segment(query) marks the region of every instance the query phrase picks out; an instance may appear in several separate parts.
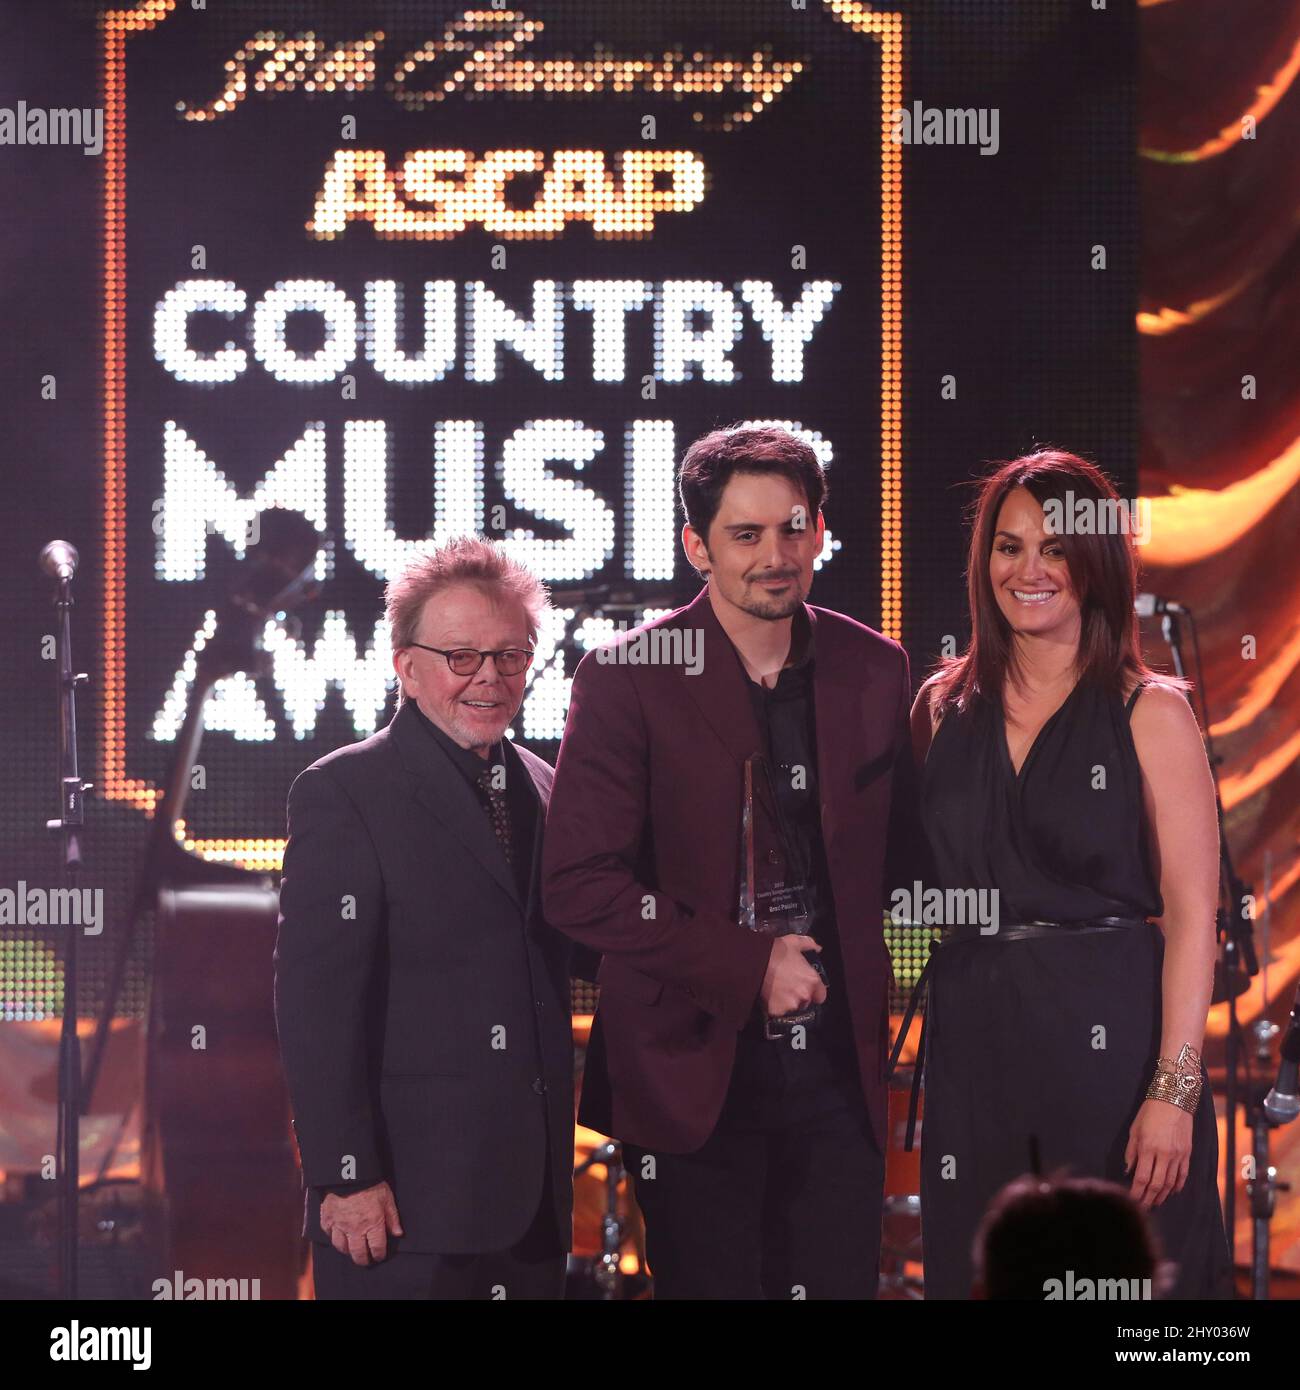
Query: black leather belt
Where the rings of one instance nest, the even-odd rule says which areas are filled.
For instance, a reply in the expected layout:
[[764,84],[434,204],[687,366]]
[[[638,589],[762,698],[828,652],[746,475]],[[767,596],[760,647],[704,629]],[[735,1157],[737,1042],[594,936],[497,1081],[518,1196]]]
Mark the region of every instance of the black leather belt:
[[[1038,920],[1020,923],[1000,924],[996,931],[987,931],[979,924],[962,924],[946,929],[943,937],[930,939],[929,955],[911,994],[888,1065],[887,1081],[892,1078],[913,1018],[928,980],[936,950],[974,940],[1001,942],[1047,937],[1055,934],[1129,930],[1147,925],[1148,918],[1140,917],[1114,917],[1106,916],[1067,922]],[[909,1101],[905,1151],[912,1152],[917,1109],[925,1057],[928,1016],[928,1009],[922,1019]]]

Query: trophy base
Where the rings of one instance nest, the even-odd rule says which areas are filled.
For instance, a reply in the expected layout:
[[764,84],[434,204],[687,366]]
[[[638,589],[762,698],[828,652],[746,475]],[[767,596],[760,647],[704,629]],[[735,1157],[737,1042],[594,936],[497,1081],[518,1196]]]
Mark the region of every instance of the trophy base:
[[815,1006],[799,1012],[775,1017],[765,1017],[764,1022],[764,1038],[771,1041],[788,1040],[793,1036],[795,1027],[806,1028],[815,1024],[819,1013]]

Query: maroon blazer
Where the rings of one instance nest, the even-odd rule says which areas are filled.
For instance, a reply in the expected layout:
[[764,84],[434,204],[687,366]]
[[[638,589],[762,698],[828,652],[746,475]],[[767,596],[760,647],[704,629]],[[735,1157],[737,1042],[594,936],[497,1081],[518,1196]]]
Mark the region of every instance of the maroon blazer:
[[[651,1150],[685,1154],[701,1147],[716,1125],[732,1072],[737,1036],[759,997],[772,941],[738,924],[743,762],[763,747],[741,662],[713,611],[706,586],[692,603],[646,626],[702,631],[703,671],[692,676],[683,664],[620,664],[587,652],[577,668],[545,826],[542,878],[544,912],[549,924],[603,955],[598,977],[602,993],[587,1056],[579,1118],[585,1126]],[[884,1152],[890,961],[882,931],[888,842],[890,883],[911,885],[922,850],[908,722],[911,691],[907,656],[899,644],[837,612],[805,605],[814,633],[814,697],[823,831],[834,898],[846,990],[865,1100],[878,1143]],[[635,636],[622,636],[607,657]]]

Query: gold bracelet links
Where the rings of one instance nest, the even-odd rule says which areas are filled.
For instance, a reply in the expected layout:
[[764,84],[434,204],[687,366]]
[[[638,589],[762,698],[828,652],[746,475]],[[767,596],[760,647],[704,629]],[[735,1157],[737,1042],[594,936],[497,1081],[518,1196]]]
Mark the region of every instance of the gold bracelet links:
[[1202,1092],[1201,1060],[1199,1053],[1188,1044],[1183,1044],[1175,1062],[1165,1058],[1157,1058],[1156,1070],[1146,1093],[1146,1098],[1164,1101],[1178,1106],[1189,1113],[1195,1113]]

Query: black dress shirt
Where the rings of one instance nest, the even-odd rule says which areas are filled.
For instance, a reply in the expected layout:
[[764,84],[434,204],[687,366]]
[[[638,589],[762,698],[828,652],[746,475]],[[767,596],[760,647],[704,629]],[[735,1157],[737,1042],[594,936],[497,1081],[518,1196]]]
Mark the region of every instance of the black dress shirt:
[[762,1002],[738,1037],[737,1057],[724,1114],[729,1124],[760,1127],[798,1122],[849,1105],[862,1104],[857,1065],[844,988],[835,910],[821,824],[813,682],[815,652],[811,627],[802,608],[792,623],[791,663],[781,670],[771,690],[745,675],[793,863],[790,870],[807,884],[811,901],[811,935],[823,949],[816,958],[827,975],[827,997],[814,1024],[806,1029],[804,1049],[764,1037]]
[[500,766],[505,768],[505,786],[510,815],[513,868],[521,902],[526,903],[530,878],[530,861],[537,809],[534,790],[528,773],[519,759],[506,751],[504,738],[493,744],[486,759],[473,750],[462,747],[423,713],[416,705],[421,725],[434,738],[465,777],[490,820],[490,812],[478,779],[485,770]]

